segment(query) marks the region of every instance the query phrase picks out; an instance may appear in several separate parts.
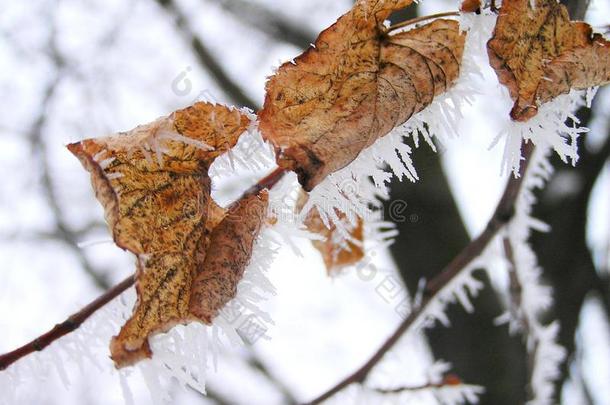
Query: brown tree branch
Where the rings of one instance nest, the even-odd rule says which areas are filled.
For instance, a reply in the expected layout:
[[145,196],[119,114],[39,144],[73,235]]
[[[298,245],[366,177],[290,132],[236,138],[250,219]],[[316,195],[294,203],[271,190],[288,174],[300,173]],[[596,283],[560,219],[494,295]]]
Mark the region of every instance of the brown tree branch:
[[404,392],[413,392],[436,388],[437,389],[448,387],[456,386],[462,384],[461,380],[456,376],[451,374],[446,376],[444,380],[438,383],[431,383],[424,384],[417,386],[403,386],[395,388],[387,389],[381,389],[377,388],[373,390],[381,394],[398,394]]
[[[420,147],[414,157],[414,163],[422,180],[416,183],[395,181],[391,183],[391,200],[385,201],[385,218],[394,220],[398,233],[393,244],[389,248],[405,285],[412,297],[417,290],[419,281],[431,279],[472,240],[464,225],[441,163],[441,156],[426,147]],[[458,306],[448,306],[445,313],[452,322],[452,328],[433,328],[425,330],[425,335],[434,358],[444,359],[452,364],[453,371],[465,381],[475,381],[486,388],[480,398],[480,402],[498,405],[511,405],[524,402],[525,393],[520,390],[527,384],[525,358],[521,337],[509,334],[504,326],[499,328],[493,321],[506,310],[504,301],[492,283],[487,271],[477,270],[472,274],[484,285],[476,297],[472,297],[472,304],[477,310],[473,313],[468,313]],[[401,217],[391,210],[395,204],[403,204],[405,211]]]
[[484,231],[464,248],[445,268],[440,274],[430,280],[426,288],[426,296],[420,306],[412,311],[409,315],[398,327],[395,331],[377,350],[367,362],[362,365],[359,369],[307,404],[318,404],[334,395],[351,384],[364,382],[371,371],[384,356],[425,312],[428,306],[442,289],[452,280],[470,263],[479,256],[504,225],[506,225],[514,215],[515,205],[521,186],[533,149],[532,143],[524,145],[524,160],[521,165],[520,174],[518,178],[511,177],[508,182],[494,213],[488,223]]
[[[132,275],[110,289],[89,304],[49,331],[26,344],[12,351],[0,356],[0,371],[5,369],[18,360],[34,352],[43,350],[53,342],[79,328],[91,315],[125,291],[134,284],[136,276]],[[246,190],[240,198],[229,206],[230,209],[240,202],[239,201],[254,194],[258,194],[262,190],[266,188],[270,189],[278,183],[286,173],[284,169],[277,168],[267,176],[259,181],[257,184]]]
[[5,369],[18,360],[34,352],[43,350],[52,343],[58,339],[76,330],[86,320],[94,313],[130,287],[134,284],[135,276],[132,275],[110,289],[83,308],[69,317],[61,323],[56,325],[52,329],[28,343],[12,351],[0,356],[0,371]]

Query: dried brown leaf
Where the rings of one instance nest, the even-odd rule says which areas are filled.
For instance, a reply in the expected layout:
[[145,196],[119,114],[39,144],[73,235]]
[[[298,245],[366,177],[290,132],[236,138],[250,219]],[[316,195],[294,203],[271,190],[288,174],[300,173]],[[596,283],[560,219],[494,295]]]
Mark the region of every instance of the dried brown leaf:
[[257,195],[252,195],[242,199],[235,208],[231,210],[218,226],[213,230],[208,248],[208,253],[193,282],[189,306],[190,313],[205,323],[210,324],[222,307],[236,295],[237,284],[241,279],[246,266],[250,260],[254,243],[262,225],[266,219],[268,200],[268,193],[264,191]]
[[324,223],[315,207],[308,215],[304,223],[309,231],[322,236],[325,240],[312,240],[312,244],[321,254],[329,275],[337,274],[345,267],[358,263],[364,257],[363,244],[364,237],[363,226],[363,219],[358,216],[356,225],[350,224],[342,213],[338,213],[339,218],[349,230],[349,235],[350,239],[345,240],[343,236],[338,231],[335,224],[331,224],[329,229]]
[[589,45],[585,47],[580,47],[563,53],[545,66],[544,71],[544,78],[538,87],[536,95],[539,102],[549,101],[560,94],[569,93],[570,89],[585,89],[591,87],[610,83],[610,42],[595,34]]
[[210,181],[207,171],[215,157],[232,147],[249,125],[249,119],[238,111],[206,103],[197,103],[190,107],[128,132],[101,138],[86,140],[68,145],[69,150],[76,155],[91,175],[94,190],[105,211],[105,216],[116,244],[137,255],[136,289],[138,298],[132,316],[111,343],[111,354],[118,368],[152,355],[147,340],[153,334],[165,331],[189,318],[189,304],[192,279],[204,261],[210,233],[224,216],[224,210],[217,206],[210,197]]
[[[364,242],[364,222],[361,217],[357,217],[356,224],[351,224],[344,213],[336,210],[337,218],[349,232],[349,237],[346,239],[345,235],[338,230],[334,222],[329,224],[330,228],[326,226],[319,213],[318,209],[314,207],[309,212],[303,222],[309,232],[321,236],[323,240],[312,240],[313,246],[319,251],[322,256],[328,275],[338,274],[343,268],[358,263],[364,256],[363,244]],[[306,193],[302,191],[297,205],[297,209],[301,209],[305,204],[308,197]]]
[[566,7],[553,0],[536,0],[533,8],[529,0],[504,0],[493,35],[487,45],[490,63],[495,70],[500,82],[509,88],[511,97],[515,102],[511,114],[512,119],[524,121],[536,115],[539,105],[573,89],[581,89],[610,82],[610,44],[598,34],[593,35],[590,25],[582,22],[571,22]]
[[460,7],[460,11],[463,12],[480,12],[481,6],[481,0],[463,0]]
[[366,0],[357,2],[353,9],[320,34],[314,46],[290,62],[283,64],[268,82],[264,108],[259,112],[260,128],[265,138],[273,143],[278,153],[278,164],[282,167],[296,172],[303,187],[309,191],[329,174],[347,165],[365,148],[429,104],[435,96],[445,91],[458,76],[464,41],[457,22],[448,20],[437,20],[422,27],[396,34],[389,34],[382,22],[394,11],[408,6],[412,0]]

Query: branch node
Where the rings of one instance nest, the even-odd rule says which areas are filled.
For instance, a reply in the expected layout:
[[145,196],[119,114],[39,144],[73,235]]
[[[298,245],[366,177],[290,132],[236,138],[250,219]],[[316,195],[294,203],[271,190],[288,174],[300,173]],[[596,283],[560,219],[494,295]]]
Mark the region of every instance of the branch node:
[[45,347],[44,343],[42,342],[40,338],[36,338],[32,343],[32,346],[35,351],[42,351]]

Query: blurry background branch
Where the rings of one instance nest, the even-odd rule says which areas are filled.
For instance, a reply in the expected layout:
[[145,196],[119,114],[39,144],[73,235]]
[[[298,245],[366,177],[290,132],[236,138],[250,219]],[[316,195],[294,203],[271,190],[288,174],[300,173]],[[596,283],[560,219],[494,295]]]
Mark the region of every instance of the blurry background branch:
[[251,1],[239,0],[204,0],[208,3],[215,3],[221,5],[222,8],[232,14],[243,23],[249,25],[266,34],[270,39],[285,42],[303,50],[310,46],[316,37],[315,33],[301,27],[294,21],[290,21],[286,18],[260,4]]
[[88,259],[82,249],[78,248],[79,238],[79,232],[72,230],[70,226],[65,220],[65,215],[54,188],[54,181],[50,166],[43,133],[57,89],[67,71],[64,59],[57,47],[56,28],[54,24],[49,35],[48,47],[49,57],[55,70],[43,93],[43,96],[38,109],[39,113],[35,118],[28,132],[28,137],[34,157],[34,161],[40,163],[41,182],[46,200],[51,211],[55,222],[55,229],[51,234],[55,239],[64,243],[73,253],[78,260],[83,270],[100,290],[107,290],[111,285],[104,271],[96,268]]
[[221,64],[212,54],[204,43],[202,38],[196,34],[190,25],[187,16],[173,0],[155,0],[167,13],[169,17],[173,19],[177,30],[191,46],[194,55],[203,68],[204,68],[223,90],[233,103],[238,106],[248,107],[254,110],[258,109],[258,104],[230,77]]

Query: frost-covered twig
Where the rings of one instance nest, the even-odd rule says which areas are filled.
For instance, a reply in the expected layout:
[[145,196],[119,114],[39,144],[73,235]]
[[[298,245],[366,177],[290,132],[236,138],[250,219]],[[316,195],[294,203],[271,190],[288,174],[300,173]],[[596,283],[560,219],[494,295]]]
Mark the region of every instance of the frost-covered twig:
[[453,374],[446,374],[446,372],[451,366],[449,363],[438,361],[431,367],[429,379],[427,383],[411,386],[400,386],[392,388],[378,388],[372,389],[372,393],[377,393],[385,399],[395,400],[398,403],[419,403],[426,398],[434,398],[441,404],[454,405],[466,403],[478,403],[478,396],[484,392],[484,388],[476,385],[466,384],[457,376]]
[[436,388],[441,388],[449,386],[455,386],[461,384],[460,380],[456,382],[452,381],[443,381],[439,383],[430,383],[422,385],[416,386],[406,386],[398,387],[390,389],[375,389],[375,391],[384,394],[396,394],[409,391],[412,392],[419,391]]
[[[71,316],[63,322],[58,324],[49,331],[26,344],[10,352],[0,355],[0,371],[5,369],[18,360],[32,353],[43,350],[53,342],[77,329],[92,315],[98,310],[132,286],[135,281],[135,276],[132,275],[110,289],[86,306]],[[270,189],[280,181],[286,172],[282,169],[278,168],[244,192],[241,198],[235,202],[237,203],[245,197],[257,194],[264,189]]]
[[416,387],[400,387],[388,390],[374,390],[385,399],[393,400],[397,403],[419,403],[418,399],[424,398],[427,396],[436,399],[440,404],[453,405],[468,403],[477,403],[479,395],[484,391],[481,386],[466,384],[459,381],[453,381],[436,383],[432,383]]
[[482,254],[488,245],[505,225],[511,220],[515,213],[515,207],[527,167],[534,148],[530,142],[523,146],[524,158],[520,168],[520,176],[510,178],[496,209],[483,232],[463,249],[447,266],[442,272],[428,283],[423,301],[419,306],[415,308],[373,355],[369,360],[353,373],[313,400],[308,404],[317,404],[331,397],[349,385],[363,382],[375,366],[384,356],[400,339],[406,332],[415,326],[421,325],[422,319],[429,315],[430,307],[438,303],[438,296],[445,292],[445,287],[461,275],[464,270],[469,268],[471,263]]
[[509,285],[509,311],[510,319],[519,323],[519,327],[527,334],[529,327],[528,321],[521,312],[522,299],[523,289],[514,265],[514,250],[511,242],[508,237],[503,237],[503,248],[506,258],[510,264],[508,269]]
[[5,369],[18,360],[32,353],[43,350],[53,342],[79,328],[85,320],[86,320],[98,310],[118,296],[134,284],[135,276],[132,275],[110,289],[83,308],[60,323],[55,326],[49,331],[17,349],[0,356],[0,371]]

